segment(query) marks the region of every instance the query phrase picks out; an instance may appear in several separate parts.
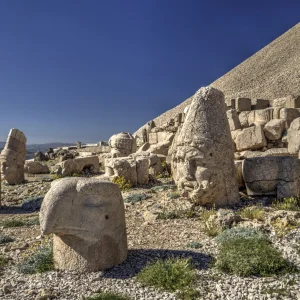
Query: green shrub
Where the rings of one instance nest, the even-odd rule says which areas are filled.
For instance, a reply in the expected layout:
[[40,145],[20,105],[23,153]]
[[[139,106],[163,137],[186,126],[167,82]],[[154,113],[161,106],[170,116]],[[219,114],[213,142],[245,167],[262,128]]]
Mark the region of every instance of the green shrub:
[[265,216],[264,211],[262,208],[254,207],[246,207],[239,213],[242,218],[245,218],[253,220],[255,219],[259,221],[264,221]]
[[185,290],[190,287],[195,283],[196,279],[196,270],[192,267],[190,259],[170,258],[169,259],[163,260],[160,259],[153,263],[145,267],[137,276],[137,280],[142,283],[148,285],[164,289],[165,290],[171,292],[178,290]]
[[9,243],[14,241],[14,239],[9,236],[1,235],[0,236],[0,244],[4,244]]
[[6,220],[1,222],[0,225],[0,226],[4,226],[2,227],[6,228],[19,227],[27,225],[25,224],[27,223],[22,220],[12,219],[10,220]]
[[82,175],[78,173],[74,173],[73,172],[72,177],[82,177]]
[[298,223],[296,221],[284,218],[277,218],[273,220],[272,219],[271,224],[275,232],[278,237],[282,237],[287,234],[292,230],[298,227]]
[[163,169],[161,173],[156,176],[157,179],[163,178],[167,178],[171,177],[171,175],[168,168],[166,161],[164,161],[163,163],[162,161],[162,165]]
[[25,258],[23,262],[22,263],[18,265],[18,271],[21,273],[27,274],[42,273],[48,271],[53,270],[53,252],[52,245],[47,245],[49,246],[44,246],[36,250],[37,251],[30,256]]
[[139,194],[135,194],[129,195],[124,198],[124,202],[127,203],[134,203],[151,198],[151,196],[143,193]]
[[2,267],[4,266],[8,263],[8,259],[1,255],[0,256],[0,267]]
[[131,180],[127,180],[122,176],[118,176],[114,178],[113,178],[112,182],[118,185],[119,188],[123,191],[129,190],[132,186],[131,182],[129,181]]
[[252,228],[240,227],[235,227],[231,229],[227,229],[220,233],[215,239],[215,241],[219,244],[221,244],[228,241],[233,239],[244,238],[257,238],[266,239],[265,235],[260,231],[256,229]]
[[203,221],[207,222],[211,216],[216,214],[216,210],[215,207],[210,208],[212,209],[204,209],[200,212],[200,216]]
[[130,300],[130,298],[126,296],[121,296],[121,295],[110,292],[102,292],[93,296],[85,298],[87,300]]
[[0,226],[3,226],[3,228],[8,228],[19,227],[26,226],[39,225],[39,218],[37,217],[26,220],[22,220],[14,219],[2,221],[0,224]]
[[298,197],[289,197],[291,198],[286,198],[280,199],[275,201],[272,205],[273,208],[279,210],[285,210],[296,211],[300,210],[300,198]]
[[290,265],[289,262],[282,257],[279,251],[272,247],[272,245],[265,239],[255,237],[251,238],[244,238],[235,238],[221,244],[219,248],[219,252],[216,263],[216,267],[224,272],[241,276],[250,276],[254,275],[261,276],[267,276],[275,274],[278,274],[294,270],[296,269]]

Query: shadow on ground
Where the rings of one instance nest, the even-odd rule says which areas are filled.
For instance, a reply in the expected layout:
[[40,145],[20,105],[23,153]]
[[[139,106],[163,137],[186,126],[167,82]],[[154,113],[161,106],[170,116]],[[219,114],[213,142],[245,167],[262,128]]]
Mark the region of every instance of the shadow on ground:
[[207,269],[212,259],[212,257],[208,255],[191,251],[178,250],[156,249],[136,249],[132,250],[129,250],[128,257],[124,263],[101,273],[101,278],[107,278],[124,279],[133,277],[139,273],[147,264],[152,262],[158,259],[165,259],[173,257],[176,258],[191,258],[192,263],[196,269]]

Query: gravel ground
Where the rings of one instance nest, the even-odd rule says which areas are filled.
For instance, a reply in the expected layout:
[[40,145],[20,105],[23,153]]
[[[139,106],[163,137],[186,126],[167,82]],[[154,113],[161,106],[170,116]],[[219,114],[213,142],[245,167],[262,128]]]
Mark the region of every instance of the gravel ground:
[[[153,192],[152,187],[147,187],[136,189],[123,193],[124,199],[133,194],[145,194],[152,198],[135,203],[125,203],[125,208],[129,250],[128,259],[122,264],[107,271],[84,274],[78,274],[74,272],[52,271],[41,274],[25,275],[17,272],[16,266],[31,250],[34,245],[44,241],[44,237],[40,237],[39,225],[11,228],[0,227],[0,235],[8,235],[14,238],[14,242],[0,246],[0,253],[10,259],[9,264],[0,270],[0,299],[83,299],[100,291],[113,291],[128,295],[135,299],[176,299],[175,294],[167,293],[154,288],[141,286],[135,279],[136,274],[148,263],[158,258],[174,257],[191,257],[199,276],[195,287],[199,290],[201,295],[198,299],[300,299],[300,274],[296,273],[280,276],[262,278],[254,277],[244,278],[221,273],[210,265],[212,258],[217,256],[217,246],[213,238],[203,233],[203,222],[196,218],[192,219],[186,218],[161,220],[155,219],[158,213],[164,213],[186,209],[192,206],[188,201],[181,197],[175,198],[176,192],[171,189]],[[12,204],[20,204],[21,198],[27,198],[45,193],[49,187],[49,182],[36,179],[27,183],[15,187],[3,186],[3,203],[7,206],[0,212],[1,220],[17,218],[26,220],[38,217],[38,212],[26,213],[17,207],[13,207]],[[270,229],[270,237],[275,246],[282,252],[284,256],[300,268],[300,256],[297,251],[300,244],[300,230],[297,226],[281,239]],[[267,222],[252,222],[246,219],[243,225],[260,226],[268,226]],[[188,248],[188,244],[193,241],[201,243],[201,247],[197,249]],[[275,213],[270,209],[265,209],[271,217]],[[264,198],[257,201],[264,202]]]

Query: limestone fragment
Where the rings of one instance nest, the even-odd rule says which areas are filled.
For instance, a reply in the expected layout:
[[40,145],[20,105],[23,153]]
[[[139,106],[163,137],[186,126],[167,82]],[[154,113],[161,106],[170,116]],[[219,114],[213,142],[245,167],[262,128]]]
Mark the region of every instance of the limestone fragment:
[[129,133],[125,132],[121,132],[121,133],[113,135],[109,140],[109,145],[111,148],[111,152],[114,158],[115,157],[125,157],[136,151],[136,141],[134,137]]

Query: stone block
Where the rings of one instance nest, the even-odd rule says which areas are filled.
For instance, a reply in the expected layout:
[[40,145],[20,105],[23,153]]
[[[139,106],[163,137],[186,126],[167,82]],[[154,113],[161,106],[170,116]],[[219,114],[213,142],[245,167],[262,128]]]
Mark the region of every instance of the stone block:
[[238,112],[245,111],[251,111],[251,99],[249,98],[239,98],[235,99],[235,108]]
[[300,117],[300,111],[298,109],[294,108],[282,108],[280,111],[280,119],[282,119],[286,121],[286,129],[288,129],[289,128],[292,121],[297,118]]
[[250,149],[252,150],[259,149],[266,146],[267,142],[264,134],[263,127],[260,125],[256,125],[258,126],[254,126],[247,128],[243,129],[237,136],[235,140],[237,151],[241,151]]
[[149,135],[149,143],[150,145],[154,144],[157,144],[158,142],[157,133],[155,132],[150,132]]
[[285,129],[285,120],[281,119],[273,119],[275,120],[271,120],[267,123],[266,124],[264,128],[265,136],[270,140],[277,140],[281,139],[283,132]]
[[253,99],[251,100],[252,108],[253,110],[264,109],[268,107],[269,107],[269,100],[259,99]]
[[298,158],[287,156],[268,156],[264,157],[245,158],[243,165],[243,176],[246,186],[248,195],[252,196],[259,195],[274,195],[280,198],[298,196],[300,191],[300,161]]

